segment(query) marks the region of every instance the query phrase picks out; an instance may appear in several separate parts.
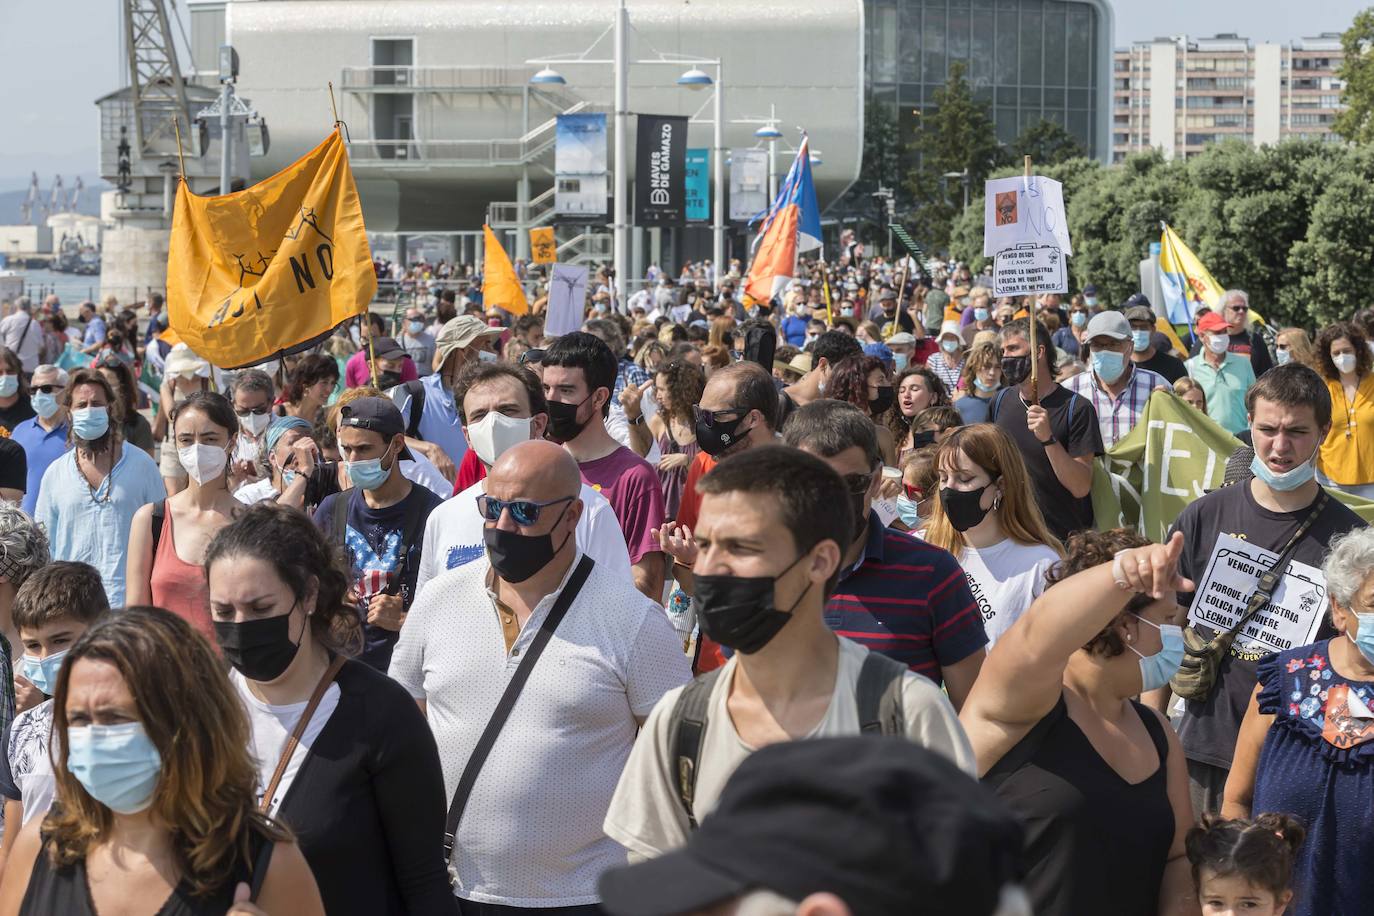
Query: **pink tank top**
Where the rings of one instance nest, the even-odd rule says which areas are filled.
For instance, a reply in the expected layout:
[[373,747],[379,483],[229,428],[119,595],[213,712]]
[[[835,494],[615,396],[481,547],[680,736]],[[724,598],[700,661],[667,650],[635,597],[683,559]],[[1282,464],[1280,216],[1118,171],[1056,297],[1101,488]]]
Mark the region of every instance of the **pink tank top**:
[[153,604],[171,611],[184,619],[209,640],[212,647],[218,648],[212,627],[208,601],[208,587],[203,566],[184,562],[176,552],[173,531],[172,511],[164,502],[164,521],[150,579],[151,592]]

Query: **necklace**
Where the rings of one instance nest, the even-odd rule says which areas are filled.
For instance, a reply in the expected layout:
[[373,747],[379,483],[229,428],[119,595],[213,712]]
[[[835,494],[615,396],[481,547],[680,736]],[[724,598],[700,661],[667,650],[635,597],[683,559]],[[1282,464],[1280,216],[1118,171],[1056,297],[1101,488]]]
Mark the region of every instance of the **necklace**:
[[1358,405],[1359,393],[1359,385],[1357,381],[1354,401],[1353,405],[1350,399],[1346,392],[1346,387],[1343,382],[1340,384],[1343,402],[1345,408],[1347,421],[1345,432],[1345,437],[1347,440],[1351,439],[1356,425],[1353,412],[1353,407]]
[[[92,502],[97,505],[108,502],[111,498],[113,486],[112,480],[114,468],[112,460],[111,469],[98,484],[92,486],[87,476],[82,472],[82,479],[87,485]],[[99,469],[93,457],[87,459],[94,471],[98,473]],[[78,450],[76,454],[78,465],[78,472],[81,473],[80,462],[82,453]],[[103,497],[97,494],[103,490]]]

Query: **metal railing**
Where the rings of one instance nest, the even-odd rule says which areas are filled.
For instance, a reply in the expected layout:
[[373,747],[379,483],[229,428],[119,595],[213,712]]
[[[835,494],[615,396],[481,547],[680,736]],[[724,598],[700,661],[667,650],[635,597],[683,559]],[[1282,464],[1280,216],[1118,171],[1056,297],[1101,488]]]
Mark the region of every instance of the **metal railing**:
[[[350,159],[361,164],[380,162],[395,164],[413,161],[423,164],[439,163],[458,166],[516,166],[528,164],[554,148],[557,118],[551,118],[533,128],[522,137],[509,139],[463,139],[439,140],[353,138],[349,144]],[[563,113],[573,114],[595,106],[580,100]]]
[[[531,228],[541,226],[553,221],[555,216],[554,207],[556,187],[552,185],[549,189],[530,199],[527,206],[528,219],[524,227]],[[517,228],[521,227],[520,216],[520,207],[518,202],[503,201],[489,204],[489,220],[493,228]]]
[[[522,91],[527,84],[530,74],[529,68],[513,68],[480,66],[375,66],[342,68],[340,86],[343,91],[358,92],[474,91]],[[544,86],[539,91],[551,94]]]

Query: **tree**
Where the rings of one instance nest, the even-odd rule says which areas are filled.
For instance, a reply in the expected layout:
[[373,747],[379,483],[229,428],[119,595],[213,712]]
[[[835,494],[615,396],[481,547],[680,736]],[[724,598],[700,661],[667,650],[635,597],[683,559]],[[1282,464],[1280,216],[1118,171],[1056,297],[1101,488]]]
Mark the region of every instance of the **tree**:
[[868,105],[865,112],[863,164],[859,179],[870,192],[880,186],[896,187],[899,179],[899,163],[901,151],[895,114],[889,104],[875,102]]
[[918,125],[912,150],[917,156],[917,166],[908,172],[905,184],[914,199],[915,215],[922,239],[936,250],[948,247],[952,225],[962,203],[961,179],[945,179],[946,174],[967,171],[971,190],[980,189],[990,172],[1004,161],[1004,151],[997,139],[987,105],[976,101],[965,78],[966,63],[957,61],[950,65],[946,84],[934,92],[934,108],[927,110]]
[[1374,47],[1374,9],[1367,9],[1357,14],[1352,25],[1342,36],[1343,59],[1337,74],[1346,85],[1341,94],[1341,102],[1348,107],[1335,118],[1333,131],[1351,142],[1368,143],[1374,140],[1374,60],[1367,52]]
[[1082,144],[1059,123],[1046,119],[1041,120],[1027,128],[1013,141],[1009,149],[1015,161],[1022,161],[1026,155],[1030,155],[1036,167],[1055,165],[1071,159],[1086,157],[1087,153]]

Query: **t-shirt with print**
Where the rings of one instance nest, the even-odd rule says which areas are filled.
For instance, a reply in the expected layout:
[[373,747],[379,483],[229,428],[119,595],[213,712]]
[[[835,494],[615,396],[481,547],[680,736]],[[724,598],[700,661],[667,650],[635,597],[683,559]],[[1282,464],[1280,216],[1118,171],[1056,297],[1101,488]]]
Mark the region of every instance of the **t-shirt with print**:
[[14,403],[8,407],[0,407],[0,433],[0,437],[6,437],[21,423],[36,416],[29,397],[21,394]]
[[[1182,531],[1186,542],[1179,563],[1180,574],[1196,583],[1204,574],[1219,536],[1232,535],[1277,555],[1310,513],[1311,505],[1290,513],[1273,512],[1259,505],[1252,492],[1253,479],[1212,492],[1185,507],[1171,530]],[[1243,659],[1234,648],[1219,663],[1216,686],[1204,701],[1186,701],[1177,729],[1187,759],[1229,769],[1240,726],[1256,682],[1257,658]],[[1292,559],[1319,569],[1331,541],[1341,534],[1366,525],[1358,515],[1335,499],[1328,499],[1325,508],[1295,549]],[[1318,640],[1335,635],[1325,617],[1317,634]],[[1192,606],[1192,593],[1179,593],[1178,602],[1184,609]],[[1199,632],[1209,639],[1214,635],[1212,628],[1198,625]]]
[[990,650],[997,639],[1007,631],[1045,589],[1045,574],[1061,559],[1054,550],[1044,544],[1021,544],[1009,537],[987,548],[965,547],[958,561],[967,575],[969,587],[979,607]]
[[54,797],[56,784],[49,749],[54,710],[53,700],[48,699],[16,716],[5,735],[4,750],[5,771],[0,776],[0,794],[11,800],[23,802],[23,823],[6,826],[16,831],[36,817],[41,818],[48,811]]
[[[685,844],[691,831],[679,794],[669,723],[682,687],[668,692],[649,715],[624,769],[605,818],[605,833],[637,856],[655,857]],[[726,705],[739,658],[735,656],[722,669],[710,693],[707,727],[701,743],[692,809],[698,823],[712,811],[727,780],[744,759],[756,749],[740,739]],[[905,676],[902,695],[907,738],[947,758],[969,774],[976,775],[976,764],[969,741],[944,693],[927,679],[910,673]],[[839,655],[833,695],[824,717],[804,739],[858,734],[860,725],[855,691],[860,669],[869,650],[839,636]]]
[[[408,495],[394,505],[378,509],[368,506],[361,490],[357,488],[325,498],[314,514],[315,525],[330,537],[334,503],[341,498],[349,498],[344,544],[351,566],[351,583],[359,599],[358,609],[362,620],[366,620],[369,598],[379,594],[400,595],[407,611],[413,601],[421,554],[422,534],[429,515],[441,502],[440,498],[425,487],[412,484]],[[364,651],[358,659],[384,673],[387,669],[399,632],[364,623]]]
[[655,469],[631,449],[621,446],[607,456],[578,464],[583,480],[608,500],[614,510],[622,529],[631,563],[638,563],[645,555],[661,550],[658,540],[652,532],[664,522],[664,498]]
[[[1038,505],[1051,532],[1063,542],[1072,531],[1093,528],[1094,519],[1091,495],[1076,499],[1059,480],[1042,444],[1027,426],[1028,407],[1017,388],[1007,388],[997,394],[991,409],[992,422],[1010,435],[1024,458]],[[1057,384],[1050,394],[1040,399],[1040,403],[1049,413],[1052,434],[1071,457],[1100,456],[1104,451],[1097,415],[1090,402]]]

